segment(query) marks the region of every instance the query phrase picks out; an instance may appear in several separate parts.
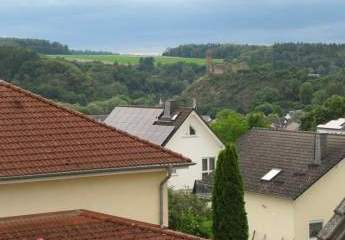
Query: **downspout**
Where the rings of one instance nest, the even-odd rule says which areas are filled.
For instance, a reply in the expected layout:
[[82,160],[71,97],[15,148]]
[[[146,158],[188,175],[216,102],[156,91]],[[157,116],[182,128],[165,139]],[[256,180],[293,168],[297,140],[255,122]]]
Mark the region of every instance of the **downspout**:
[[160,194],[160,227],[163,228],[164,228],[164,187],[167,182],[170,178],[172,174],[172,167],[170,166],[167,168],[168,174],[163,180],[160,184],[159,188]]

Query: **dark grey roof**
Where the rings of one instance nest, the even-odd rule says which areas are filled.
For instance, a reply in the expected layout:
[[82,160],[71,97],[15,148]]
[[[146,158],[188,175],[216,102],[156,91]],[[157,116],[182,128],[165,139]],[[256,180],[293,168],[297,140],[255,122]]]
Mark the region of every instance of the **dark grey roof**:
[[127,132],[133,135],[137,136],[141,138],[160,145],[164,145],[185,120],[193,110],[192,108],[177,108],[174,112],[178,114],[176,120],[166,121],[160,121],[161,117],[163,113],[163,108],[157,107],[147,107],[127,106],[122,107],[116,107],[105,120],[104,122],[109,125],[116,128]]
[[335,210],[333,216],[321,231],[318,236],[318,239],[323,240],[341,240],[345,239],[345,197]]
[[[271,194],[292,199],[295,199],[310,187],[314,183],[345,157],[345,136],[341,135],[329,134],[327,138],[327,152],[320,165],[312,164],[315,154],[315,139],[316,133],[310,132],[292,131],[261,129],[253,129],[239,139],[237,143],[239,156],[240,167],[245,185],[245,190],[265,194]],[[273,168],[277,168],[283,170],[277,176],[270,181],[262,181],[261,178]]]

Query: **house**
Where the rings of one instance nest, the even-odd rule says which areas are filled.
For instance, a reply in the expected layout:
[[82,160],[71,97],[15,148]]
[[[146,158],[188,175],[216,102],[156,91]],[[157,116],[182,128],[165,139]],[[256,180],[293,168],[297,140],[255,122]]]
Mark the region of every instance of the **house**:
[[214,170],[218,153],[224,148],[223,144],[212,131],[208,125],[197,112],[194,108],[178,107],[175,101],[166,101],[162,107],[142,107],[130,106],[116,107],[105,120],[105,123],[111,126],[154,143],[181,154],[191,159],[196,164],[186,169],[177,169],[169,181],[169,185],[175,189],[193,188],[194,182],[197,179],[205,178]]
[[38,213],[72,210],[81,208],[99,212],[156,224],[167,225],[167,191],[166,182],[171,174],[171,168],[187,167],[192,164],[189,159],[152,143],[106,125],[97,122],[81,114],[62,107],[46,99],[8,83],[0,80],[0,217],[14,216]]
[[[331,218],[334,209],[345,196],[345,189],[342,185],[345,181],[345,136],[337,134],[325,134],[310,132],[262,129],[257,128],[250,131],[238,139],[237,146],[241,173],[244,181],[246,209],[248,216],[250,239],[255,240],[274,240],[278,239],[295,240],[316,239],[318,233]],[[193,192],[206,197],[211,191],[212,185],[204,181],[197,181]]]
[[334,211],[334,215],[332,217],[324,227],[319,234],[318,237],[319,240],[341,240],[345,239],[345,198],[344,198]]
[[321,124],[317,125],[317,132],[324,133],[330,133],[345,134],[345,118],[338,118],[340,119],[332,120],[324,124]]
[[202,240],[202,238],[197,237],[161,228],[157,225],[145,223],[128,219],[85,210],[74,210],[72,211],[66,211],[31,215],[10,217],[6,218],[0,218],[0,240],[24,240],[22,239],[32,240],[107,240],[122,239],[131,240],[143,239],[148,240]]
[[341,135],[327,134],[322,134],[311,132],[278,131],[263,129],[254,129],[239,139],[238,144],[241,171],[245,182],[245,198],[251,234],[255,234],[254,239],[293,239],[298,240],[315,239],[322,226],[331,218],[334,209],[345,195],[345,188],[340,187],[339,183],[345,182],[345,137]]

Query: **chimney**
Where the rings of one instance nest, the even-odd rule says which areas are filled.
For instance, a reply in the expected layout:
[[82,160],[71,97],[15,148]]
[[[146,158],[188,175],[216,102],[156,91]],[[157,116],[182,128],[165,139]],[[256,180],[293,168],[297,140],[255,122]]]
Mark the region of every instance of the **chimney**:
[[323,162],[322,161],[327,154],[327,133],[317,133],[315,134],[314,147],[314,157],[313,164],[319,165]]
[[192,107],[195,111],[197,107],[197,102],[196,98],[193,98],[193,102]]
[[171,119],[172,115],[174,112],[176,108],[176,101],[172,100],[167,100],[164,105],[164,110],[162,118],[167,119]]

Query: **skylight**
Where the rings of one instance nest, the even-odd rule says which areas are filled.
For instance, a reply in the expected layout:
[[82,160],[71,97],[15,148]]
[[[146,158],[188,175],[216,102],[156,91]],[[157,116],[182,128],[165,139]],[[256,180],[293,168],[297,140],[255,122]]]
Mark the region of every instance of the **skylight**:
[[178,118],[179,113],[177,113],[170,119],[175,120],[176,120],[177,116]]
[[280,169],[274,168],[272,169],[266,174],[261,178],[261,180],[268,181],[270,181],[275,177],[283,170]]

